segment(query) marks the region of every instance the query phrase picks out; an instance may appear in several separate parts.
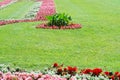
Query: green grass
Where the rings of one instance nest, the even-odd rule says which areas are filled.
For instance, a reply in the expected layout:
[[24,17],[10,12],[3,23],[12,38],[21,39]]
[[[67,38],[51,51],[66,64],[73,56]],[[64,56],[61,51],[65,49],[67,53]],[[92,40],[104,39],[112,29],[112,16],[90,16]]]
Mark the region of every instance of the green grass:
[[70,30],[58,30],[36,29],[35,26],[40,23],[39,22],[31,23],[20,23],[16,24],[6,25],[0,28],[0,63],[10,64],[15,66],[19,66],[23,68],[30,69],[40,69],[49,65],[50,65],[55,62],[62,63],[66,65],[78,66],[80,68],[90,68],[99,67],[105,69],[103,70],[116,71],[120,71],[120,63],[119,65],[120,57],[119,59],[120,53],[120,47],[119,49],[120,43],[120,23],[119,25],[120,19],[119,20],[120,15],[119,4],[120,0],[100,0],[102,1],[94,0],[55,0],[58,13],[59,12],[65,12],[70,14],[73,18],[75,23],[81,23],[83,27],[82,29]]
[[36,3],[31,0],[31,1],[26,0],[24,1],[19,1],[14,4],[10,5],[9,7],[1,9],[0,12],[0,18],[1,20],[8,19],[20,19],[24,18],[25,14],[31,9],[31,7]]

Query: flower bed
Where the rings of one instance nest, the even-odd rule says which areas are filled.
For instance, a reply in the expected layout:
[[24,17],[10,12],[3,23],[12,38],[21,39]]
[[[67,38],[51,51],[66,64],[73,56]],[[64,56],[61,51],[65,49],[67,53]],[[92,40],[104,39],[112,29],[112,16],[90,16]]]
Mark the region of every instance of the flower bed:
[[47,19],[45,18],[46,16],[55,14],[56,12],[54,1],[55,0],[42,0],[42,6],[41,4],[40,9],[37,14],[36,19],[45,20]]
[[18,23],[23,22],[29,22],[40,21],[36,19],[25,19],[23,20],[4,20],[6,21],[2,20],[0,22],[0,26],[8,24]]
[[37,28],[50,29],[75,29],[83,27],[79,24],[75,24],[71,22],[72,20],[71,16],[68,15],[64,13],[57,13],[51,16],[47,16],[47,18],[48,22],[44,24],[40,24],[35,27]]
[[79,24],[71,24],[67,26],[61,26],[61,28],[60,28],[57,26],[49,26],[46,24],[40,24],[36,26],[36,28],[49,29],[75,29],[83,27]]
[[[116,72],[114,73],[106,71],[105,72],[100,68],[88,69],[84,69],[80,70],[76,67],[70,67],[72,66],[64,67],[63,68],[63,64],[61,65],[56,64],[58,63],[54,63],[52,66],[47,69],[40,71],[28,72],[24,70],[22,70],[18,68],[14,70],[11,70],[11,68],[7,66],[4,65],[0,66],[0,80],[120,80],[120,72]],[[4,71],[5,69],[6,71],[6,72]]]
[[[33,21],[46,20],[46,18],[45,18],[47,15],[51,15],[53,14],[56,13],[56,10],[55,10],[54,0],[42,0],[42,5],[40,7],[39,11],[37,11],[37,14],[34,19],[24,19],[24,20],[2,20],[0,21],[0,27],[1,25],[6,25],[6,24],[13,24],[13,23],[18,23],[18,22],[33,22]],[[37,0],[37,1],[41,1],[41,0]],[[8,0],[9,2],[10,0]],[[6,0],[7,1],[7,0]],[[7,2],[6,3],[7,3]]]

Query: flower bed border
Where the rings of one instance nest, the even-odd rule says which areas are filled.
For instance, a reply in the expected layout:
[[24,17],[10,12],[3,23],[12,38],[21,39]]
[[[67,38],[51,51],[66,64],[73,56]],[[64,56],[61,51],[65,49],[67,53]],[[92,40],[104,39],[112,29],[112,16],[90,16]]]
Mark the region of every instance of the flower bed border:
[[48,26],[45,22],[44,24],[40,24],[36,26],[36,28],[49,29],[75,29],[82,28],[81,24],[71,24],[67,26],[61,26],[60,28],[57,26]]
[[64,64],[53,63],[55,64],[51,65],[51,67],[45,68],[45,69],[41,71],[42,70],[38,71],[28,71],[18,68],[13,68],[11,71],[11,67],[8,65],[0,64],[0,80],[120,80],[120,72],[116,71],[118,72],[114,72],[104,71],[100,68],[94,68],[92,69],[88,68],[84,69],[80,69],[75,66],[76,67],[69,66],[65,66],[64,68]]
[[33,19],[26,19],[22,20],[1,20],[0,22],[0,26],[10,24],[23,22],[32,22],[39,21],[41,20]]

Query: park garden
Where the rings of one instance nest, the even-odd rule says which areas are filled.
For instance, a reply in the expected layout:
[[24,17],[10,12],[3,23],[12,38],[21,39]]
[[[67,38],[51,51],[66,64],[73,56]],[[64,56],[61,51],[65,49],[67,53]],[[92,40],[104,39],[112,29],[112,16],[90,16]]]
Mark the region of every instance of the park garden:
[[119,49],[120,43],[120,9],[119,0],[62,0],[0,0],[0,80],[120,80],[120,47]]

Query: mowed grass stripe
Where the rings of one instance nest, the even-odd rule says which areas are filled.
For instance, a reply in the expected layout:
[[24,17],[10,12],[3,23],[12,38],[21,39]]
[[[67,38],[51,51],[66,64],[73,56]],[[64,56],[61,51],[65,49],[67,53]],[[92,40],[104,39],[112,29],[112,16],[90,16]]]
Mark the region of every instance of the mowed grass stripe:
[[[119,33],[119,25],[120,19],[118,18],[120,15],[114,15],[114,13],[112,15],[112,12],[109,12],[109,6],[108,8],[108,9],[105,10],[104,7],[100,6],[102,4],[98,5],[96,2],[96,5],[94,4],[89,5],[89,2],[83,1],[83,4],[81,1],[81,5],[78,7],[83,7],[86,12],[90,15],[92,16],[92,20],[91,20],[88,18],[89,21],[87,21],[92,23],[88,25],[90,26],[95,25],[95,27],[96,27],[99,29],[93,28],[99,31],[96,32],[100,33],[99,32],[101,33],[103,31],[107,33],[109,32],[110,34],[110,31],[113,35],[113,31],[117,33]],[[120,13],[120,11],[116,11],[116,13]],[[114,9],[110,9],[113,10],[114,11]],[[79,2],[75,3],[76,4]],[[104,32],[103,35],[105,34]],[[108,5],[110,6],[112,5]]]
[[[90,3],[85,1],[81,1],[81,5],[78,7],[83,7],[85,11],[87,11],[88,14],[92,16],[92,18],[89,18],[88,16],[88,20],[90,21],[87,21],[92,23],[88,25],[91,26],[95,24],[96,26],[94,27],[98,27],[98,32],[97,30],[98,33],[102,31],[107,32],[113,32],[114,29],[116,33],[116,30],[118,33],[119,29],[119,24],[118,23],[120,22],[120,18],[119,20],[118,18],[120,15],[114,15],[114,12],[113,15],[112,16],[112,11],[110,14],[109,9],[109,8],[105,10],[104,7],[101,6],[97,4],[93,4],[89,5]],[[119,12],[120,13],[119,11],[116,11],[117,14]],[[77,4],[78,2],[78,6],[79,5],[78,1],[77,3],[74,4]],[[113,10],[114,11],[114,9],[110,9]],[[98,6],[95,6],[96,5]]]
[[35,2],[31,1],[26,1],[28,0],[24,1],[19,1],[14,4],[11,5],[6,8],[2,9],[1,11],[0,9],[0,19],[18,19],[23,18],[24,14],[25,16],[26,11],[28,11],[30,7],[30,6],[34,5]]
[[[113,11],[115,7],[113,5],[113,8],[109,8],[109,6],[110,6],[112,5],[107,6],[109,5],[104,5],[106,4],[108,3],[104,3],[104,2],[103,0],[104,6],[103,5],[102,3],[101,5],[101,1],[99,2],[98,0],[96,4],[95,1],[93,4],[92,0],[90,4],[90,1],[83,0],[85,1],[81,0],[83,1],[70,1],[74,3],[72,4],[77,4],[77,5],[80,9],[78,10],[81,10],[81,8],[85,9],[83,10],[88,12],[86,13],[96,18],[92,18],[96,21],[97,20],[105,22],[107,22],[107,20],[109,20],[111,21],[113,18],[113,20],[118,18],[116,17],[119,17],[119,15],[117,15],[119,12],[120,14],[120,11],[117,10],[117,7],[114,13]],[[108,7],[107,8],[108,9],[104,9],[104,7]],[[116,15],[114,15],[116,11],[117,14]],[[118,21],[116,22],[115,20],[116,24]],[[110,12],[111,11],[113,12]]]

